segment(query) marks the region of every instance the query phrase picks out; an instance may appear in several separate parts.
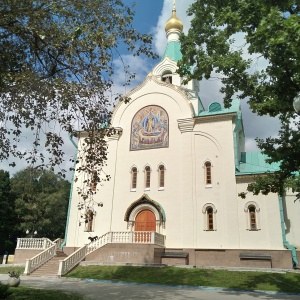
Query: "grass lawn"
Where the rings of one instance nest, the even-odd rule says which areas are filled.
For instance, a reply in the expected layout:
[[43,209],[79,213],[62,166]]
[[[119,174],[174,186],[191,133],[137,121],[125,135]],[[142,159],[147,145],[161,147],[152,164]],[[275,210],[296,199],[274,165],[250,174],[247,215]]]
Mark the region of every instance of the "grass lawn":
[[[142,267],[120,266],[78,266],[65,277],[83,278],[142,283],[148,283],[174,285],[203,286],[218,287],[240,290],[259,290],[283,292],[294,293],[300,293],[300,273],[285,273],[285,274],[269,272],[245,272],[208,269],[192,268],[162,267]],[[10,271],[14,270],[23,273],[24,267],[0,267],[0,274],[6,274]],[[30,297],[24,298],[14,298],[17,299],[53,299],[42,295],[37,298]],[[31,292],[41,293],[43,291],[30,289]],[[84,299],[82,298],[62,298],[65,299]],[[49,293],[53,293],[53,291],[45,291]]]
[[63,292],[55,290],[43,290],[20,286],[16,288],[9,288],[9,292],[13,293],[7,298],[5,299],[10,300],[43,300],[56,300],[60,299],[67,300],[82,300],[87,299],[82,296],[78,294],[74,293]]
[[8,274],[8,272],[14,271],[19,273],[21,275],[24,273],[25,267],[23,267],[19,266],[21,267],[8,266],[10,265],[4,267],[0,267],[0,274]]
[[108,266],[79,266],[66,275],[67,277],[119,281],[142,283],[149,283],[173,285],[206,286],[242,290],[259,290],[283,292],[296,293],[300,293],[300,273],[286,273],[286,274],[266,272],[248,272],[204,269],[196,268],[192,269],[172,267],[165,267],[161,268],[153,267]]

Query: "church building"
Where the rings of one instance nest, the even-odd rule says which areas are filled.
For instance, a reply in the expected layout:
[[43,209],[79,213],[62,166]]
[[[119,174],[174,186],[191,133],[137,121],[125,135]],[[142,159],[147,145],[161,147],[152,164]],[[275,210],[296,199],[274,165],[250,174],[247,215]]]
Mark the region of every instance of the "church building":
[[[278,170],[279,165],[266,163],[265,156],[258,152],[246,152],[244,128],[240,102],[234,99],[230,108],[223,108],[222,104],[213,101],[206,109],[199,98],[199,84],[195,79],[185,84],[177,72],[177,62],[182,58],[179,37],[183,30],[183,23],[176,15],[175,4],[172,13],[165,26],[167,45],[163,57],[141,84],[128,93],[129,103],[119,102],[114,108],[110,125],[116,129],[114,134],[108,137],[108,160],[103,170],[111,179],[95,186],[94,200],[104,205],[87,207],[86,211],[78,210],[78,204],[81,200],[78,192],[84,179],[73,182],[64,247],[65,253],[69,254],[85,246],[84,260],[104,264],[130,263],[135,264],[158,264],[202,266],[289,268],[298,264],[296,247],[300,246],[300,208],[295,196],[287,191],[285,198],[274,194],[253,196],[249,192],[245,200],[237,195],[246,191],[247,185],[252,182],[255,176]],[[78,139],[78,151],[82,151],[82,139]]]

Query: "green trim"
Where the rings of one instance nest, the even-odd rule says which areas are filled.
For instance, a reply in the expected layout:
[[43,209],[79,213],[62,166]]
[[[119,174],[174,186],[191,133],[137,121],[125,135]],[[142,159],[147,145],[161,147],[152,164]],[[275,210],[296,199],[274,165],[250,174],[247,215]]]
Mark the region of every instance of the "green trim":
[[69,196],[68,209],[66,225],[65,232],[64,242],[62,244],[60,248],[63,249],[63,248],[66,244],[67,240],[67,234],[69,223],[70,210],[72,197],[73,189],[74,180],[75,170],[76,163],[78,151],[78,147],[75,143],[71,134],[69,134],[69,138],[72,143],[76,149],[76,153],[74,163],[74,170],[72,175],[72,179],[70,192]]
[[[236,99],[234,99],[233,101],[232,99],[231,106],[228,108],[222,108],[221,104],[220,104],[217,102],[212,103],[209,107],[209,110],[207,111],[202,111],[197,115],[200,117],[216,115],[219,115],[232,113],[236,113],[240,114],[239,117],[240,119],[241,117],[240,100]],[[219,108],[218,109],[218,110],[215,109]]]
[[129,217],[134,208],[135,208],[142,204],[148,204],[154,207],[158,212],[161,218],[161,221],[166,222],[166,215],[164,210],[162,206],[157,202],[151,199],[147,194],[143,194],[140,198],[131,204],[126,211],[124,218],[124,221],[129,221]]
[[163,57],[162,58],[163,61],[166,58],[164,57],[168,57],[172,60],[177,62],[182,59],[181,46],[179,42],[177,41],[172,41],[167,44]]
[[296,247],[290,245],[286,238],[285,225],[284,215],[283,208],[283,203],[282,198],[279,194],[278,196],[280,212],[281,226],[282,234],[283,244],[287,249],[291,250],[292,256],[293,264],[297,265],[299,264],[297,258],[297,256]]
[[234,142],[234,147],[235,165],[235,169],[238,170],[239,170],[240,164],[239,159],[240,161],[240,157],[238,157],[240,147],[239,147],[241,142],[239,139],[239,132],[242,131],[244,135],[243,121],[242,123],[242,116],[241,112],[237,112],[237,117],[235,121],[235,126],[233,134]]

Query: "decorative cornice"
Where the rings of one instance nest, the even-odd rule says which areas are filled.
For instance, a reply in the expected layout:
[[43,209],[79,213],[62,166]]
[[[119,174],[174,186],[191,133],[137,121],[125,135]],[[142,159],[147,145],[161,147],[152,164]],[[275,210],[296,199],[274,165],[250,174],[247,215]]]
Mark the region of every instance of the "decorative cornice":
[[112,129],[113,131],[112,133],[108,135],[108,140],[110,141],[115,140],[119,140],[119,139],[121,136],[123,132],[123,129],[119,127],[116,127]]
[[235,175],[237,184],[238,183],[243,183],[251,181],[254,181],[254,178],[259,176],[260,177],[268,176],[269,173],[267,173],[263,172],[265,173],[261,173],[245,174],[240,174],[236,173]]
[[236,113],[224,113],[220,114],[217,114],[201,116],[198,116],[194,118],[196,122],[197,123],[201,123],[213,120],[214,121],[223,121],[231,119],[236,116]]
[[132,211],[138,206],[143,204],[147,204],[152,206],[158,211],[160,218],[161,221],[164,222],[166,221],[166,217],[163,209],[160,204],[150,198],[147,194],[143,194],[140,198],[131,204],[126,211],[124,218],[124,221],[129,221],[129,217]]
[[195,120],[192,118],[188,118],[186,119],[179,119],[177,120],[179,129],[181,132],[182,133],[188,132],[192,132],[194,128]]
[[[195,115],[193,106],[189,99],[188,95],[187,94],[184,90],[177,86],[170,83],[167,83],[160,80],[155,77],[152,72],[150,72],[142,83],[125,95],[123,98],[130,98],[130,96],[138,91],[144,87],[148,82],[153,81],[157,84],[161,86],[165,86],[175,91],[181,95],[185,100],[189,107],[191,112],[192,117],[193,116]],[[116,113],[124,101],[119,101],[113,110],[111,119],[112,123]]]

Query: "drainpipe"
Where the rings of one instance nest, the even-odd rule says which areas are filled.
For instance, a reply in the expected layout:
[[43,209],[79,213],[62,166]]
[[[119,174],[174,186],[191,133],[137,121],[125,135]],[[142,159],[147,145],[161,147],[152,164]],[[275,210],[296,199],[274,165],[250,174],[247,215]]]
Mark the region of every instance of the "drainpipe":
[[73,139],[73,138],[72,134],[69,134],[69,138],[72,143],[76,149],[76,153],[74,161],[74,169],[72,177],[71,186],[69,197],[68,208],[67,218],[65,231],[65,235],[64,240],[60,247],[61,251],[66,244],[67,240],[67,234],[69,222],[69,218],[70,212],[71,202],[73,190],[74,178],[75,173],[76,159],[77,161],[78,148]]
[[282,196],[278,195],[280,212],[281,226],[283,243],[286,248],[290,250],[291,250],[292,255],[293,267],[294,267],[299,264],[297,258],[296,247],[293,246],[289,244],[289,243],[286,239],[285,224],[283,208],[283,205]]

